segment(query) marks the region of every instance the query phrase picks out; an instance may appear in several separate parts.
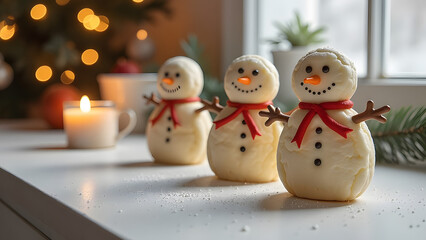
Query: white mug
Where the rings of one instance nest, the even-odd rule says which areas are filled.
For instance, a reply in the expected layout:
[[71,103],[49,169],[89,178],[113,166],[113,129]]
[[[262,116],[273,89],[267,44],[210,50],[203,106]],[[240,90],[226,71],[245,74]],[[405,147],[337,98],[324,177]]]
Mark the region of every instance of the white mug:
[[[140,133],[144,133],[149,115],[150,110],[152,107],[148,106],[143,98],[143,95],[149,95],[153,92],[157,92],[156,88],[157,74],[153,73],[127,74],[129,73],[112,73],[108,74],[102,74],[98,75],[98,81],[102,99],[114,101],[119,109],[132,109],[135,111],[137,118],[137,122],[133,132]],[[120,125],[122,125],[122,119],[120,119]]]
[[[136,116],[134,111],[130,109],[124,110],[117,110],[114,103],[111,101],[90,101],[91,105],[90,111],[85,112],[80,109],[80,101],[65,101],[63,115],[64,123],[64,127],[68,141],[68,147],[81,149],[88,148],[103,148],[115,146],[116,142],[131,132],[136,124]],[[119,130],[119,116],[123,114],[128,116],[129,120],[128,124],[121,130]]]

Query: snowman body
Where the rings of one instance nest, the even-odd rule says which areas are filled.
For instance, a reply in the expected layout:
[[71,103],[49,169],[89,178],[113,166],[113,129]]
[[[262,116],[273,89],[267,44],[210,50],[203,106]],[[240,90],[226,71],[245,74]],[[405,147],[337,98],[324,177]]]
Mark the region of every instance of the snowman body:
[[157,121],[153,127],[152,123],[152,119],[159,114],[164,105],[165,104],[161,104],[155,108],[150,117],[150,120],[147,129],[147,139],[150,152],[156,161],[164,163],[175,164],[196,164],[202,162],[206,157],[206,145],[208,133],[212,124],[210,115],[206,112],[196,113],[195,111],[203,106],[200,102],[193,102],[189,103],[175,104],[175,111],[181,125],[180,125],[175,128],[169,110]]
[[161,163],[181,165],[188,164],[199,164],[207,158],[206,147],[208,134],[212,124],[211,116],[206,112],[197,112],[203,105],[198,97],[202,90],[203,86],[203,74],[199,64],[187,57],[178,56],[168,60],[163,64],[158,73],[157,88],[162,100],[156,107],[149,118],[146,135],[149,149],[155,161]]
[[357,113],[352,109],[340,110],[328,110],[327,114],[338,122],[354,130],[348,134],[346,139],[341,136],[325,125],[318,115],[313,118],[307,129],[300,148],[292,141],[301,122],[307,113],[307,110],[299,109],[293,112],[288,122],[284,124],[284,130],[280,138],[277,159],[277,165],[281,180],[288,191],[294,195],[305,198],[310,198],[322,200],[337,200],[342,201],[355,199],[365,191],[370,182],[374,172],[375,154],[373,142],[369,131],[365,123],[356,124],[351,121],[351,117]]
[[[240,115],[227,124],[217,129],[213,127],[210,132],[207,146],[209,163],[212,170],[218,177],[228,180],[244,182],[268,182],[277,180],[278,176],[276,164],[276,155],[278,143],[282,127],[282,123],[275,123],[268,127],[264,126],[263,121],[258,114],[260,110],[249,110],[249,113],[258,127],[262,135],[257,137],[253,140],[248,127],[242,115]],[[237,108],[229,107],[225,107],[218,115],[215,120],[220,120],[234,112]]]
[[[288,191],[296,196],[311,199],[344,201],[353,200],[362,194],[368,186],[374,173],[375,153],[372,137],[365,122],[355,123],[352,118],[358,113],[352,109],[352,103],[350,99],[356,90],[357,84],[356,70],[352,62],[344,56],[336,51],[324,48],[310,52],[298,62],[293,72],[292,83],[293,90],[301,102],[300,107],[291,114],[288,122],[284,124],[284,129],[280,139],[277,155],[277,165],[281,180]],[[314,116],[308,124],[301,124],[306,120],[313,112]],[[298,129],[305,129],[304,135],[297,134]],[[328,126],[324,121],[328,122]]]
[[[227,105],[216,117],[212,128],[209,135],[207,147],[208,160],[212,170],[219,178],[227,180],[245,182],[268,182],[278,180],[278,174],[276,166],[276,154],[279,138],[282,128],[282,123],[276,123],[269,127],[264,126],[263,120],[259,115],[259,111],[265,110],[277,94],[279,87],[278,72],[273,64],[262,57],[255,55],[244,55],[234,60],[228,68],[225,76],[224,83],[225,91],[230,101]],[[228,118],[244,106],[248,107],[247,112],[250,118],[245,118],[243,111],[224,125],[218,123]],[[254,128],[257,128],[257,133],[253,134]]]

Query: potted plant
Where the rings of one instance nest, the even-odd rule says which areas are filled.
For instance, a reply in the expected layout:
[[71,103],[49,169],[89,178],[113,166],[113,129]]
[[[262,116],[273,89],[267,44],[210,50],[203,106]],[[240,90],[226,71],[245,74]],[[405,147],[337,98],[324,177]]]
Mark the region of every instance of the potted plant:
[[[309,23],[302,22],[300,15],[296,12],[293,20],[285,24],[278,22],[274,23],[279,32],[278,36],[274,39],[268,41],[274,46],[272,51],[274,64],[277,68],[280,76],[280,89],[278,97],[277,95],[278,100],[287,105],[293,105],[298,101],[291,88],[291,79],[293,70],[299,59],[315,46],[325,41],[321,36],[325,30],[324,26],[313,29]],[[283,44],[287,44],[287,50],[283,49]]]

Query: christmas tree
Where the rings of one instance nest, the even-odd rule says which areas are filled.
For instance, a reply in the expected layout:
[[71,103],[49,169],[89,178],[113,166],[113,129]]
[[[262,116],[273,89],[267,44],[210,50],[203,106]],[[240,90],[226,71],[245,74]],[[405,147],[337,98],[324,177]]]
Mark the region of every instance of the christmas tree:
[[[26,117],[28,110],[28,105],[34,104],[47,86],[55,83],[70,84],[95,97],[99,96],[96,78],[97,74],[104,72],[110,72],[119,57],[126,56],[126,47],[133,37],[143,41],[147,37],[147,32],[143,29],[143,25],[154,20],[152,13],[158,10],[170,17],[171,11],[168,5],[168,0],[123,0],[103,1],[69,0],[44,1],[14,0],[0,0],[0,52],[4,57],[4,61],[12,66],[14,73],[14,80],[8,88],[0,91],[0,118],[9,117]],[[135,25],[139,27],[139,31],[132,32]]]

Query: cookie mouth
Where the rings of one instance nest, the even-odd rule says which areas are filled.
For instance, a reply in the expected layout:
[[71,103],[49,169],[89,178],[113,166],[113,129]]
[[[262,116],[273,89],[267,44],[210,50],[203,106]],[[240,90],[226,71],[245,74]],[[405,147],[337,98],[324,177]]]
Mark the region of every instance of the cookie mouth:
[[305,91],[307,91],[307,92],[312,94],[313,95],[320,95],[325,94],[331,90],[332,90],[333,87],[337,85],[334,82],[325,89],[324,89],[321,91],[316,91],[309,88],[307,84],[304,84],[303,80],[300,84],[301,87],[304,87]]
[[164,83],[160,83],[161,88],[165,91],[169,93],[174,93],[181,89],[180,85],[179,84],[176,88],[172,89],[168,89],[162,84]]
[[262,85],[258,85],[258,86],[252,89],[244,89],[240,86],[238,86],[234,81],[230,83],[232,84],[230,85],[233,85],[236,90],[244,93],[252,93],[258,91],[261,87],[262,89]]

